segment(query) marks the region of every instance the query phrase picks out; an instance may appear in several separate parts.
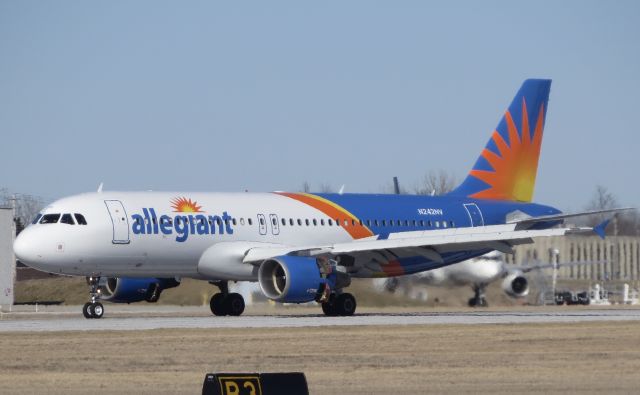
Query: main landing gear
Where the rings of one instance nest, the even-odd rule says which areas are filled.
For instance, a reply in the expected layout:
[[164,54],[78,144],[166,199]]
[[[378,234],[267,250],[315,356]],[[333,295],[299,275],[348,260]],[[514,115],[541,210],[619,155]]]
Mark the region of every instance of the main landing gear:
[[228,288],[228,283],[225,281],[219,281],[215,282],[211,282],[211,284],[215,285],[222,291],[213,295],[210,300],[210,308],[213,314],[217,316],[239,316],[243,313],[245,306],[244,298],[238,293],[229,293]]
[[355,297],[349,293],[339,293],[341,294],[332,293],[326,302],[321,303],[323,313],[328,316],[352,316],[355,312],[357,306]]
[[489,307],[485,297],[485,284],[475,284],[473,287],[474,293],[474,297],[470,298],[468,302],[469,307]]
[[88,319],[95,318],[101,318],[104,313],[104,307],[101,303],[96,301],[98,296],[98,285],[100,278],[98,277],[87,277],[86,279],[90,289],[91,302],[87,302],[83,307],[83,313],[84,317]]

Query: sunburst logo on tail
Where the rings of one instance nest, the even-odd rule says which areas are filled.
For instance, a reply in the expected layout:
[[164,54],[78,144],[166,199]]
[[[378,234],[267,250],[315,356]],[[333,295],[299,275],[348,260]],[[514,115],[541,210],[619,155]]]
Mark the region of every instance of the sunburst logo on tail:
[[481,155],[490,165],[493,170],[472,170],[470,174],[485,183],[490,187],[470,196],[474,198],[512,200],[523,201],[527,202],[532,200],[536,177],[539,155],[542,141],[544,117],[544,103],[540,106],[533,136],[531,135],[526,103],[523,97],[521,123],[519,131],[509,110],[505,113],[505,117],[508,134],[508,143],[498,131],[493,132],[492,139],[499,152],[497,153],[485,148]]
[[196,201],[193,201],[184,197],[178,197],[180,198],[175,198],[171,200],[171,205],[175,212],[202,212],[202,206],[198,206]]

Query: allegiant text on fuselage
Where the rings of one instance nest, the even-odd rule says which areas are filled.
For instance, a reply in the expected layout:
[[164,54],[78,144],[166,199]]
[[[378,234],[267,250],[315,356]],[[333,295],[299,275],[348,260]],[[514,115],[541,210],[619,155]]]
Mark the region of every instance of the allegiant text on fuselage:
[[154,208],[142,208],[143,215],[135,214],[131,215],[132,221],[132,230],[134,234],[141,235],[161,234],[170,235],[176,232],[176,242],[184,242],[188,239],[189,235],[196,235],[233,234],[232,221],[232,217],[225,211],[220,215],[205,215],[201,214],[177,215],[173,216],[165,215],[157,216]]

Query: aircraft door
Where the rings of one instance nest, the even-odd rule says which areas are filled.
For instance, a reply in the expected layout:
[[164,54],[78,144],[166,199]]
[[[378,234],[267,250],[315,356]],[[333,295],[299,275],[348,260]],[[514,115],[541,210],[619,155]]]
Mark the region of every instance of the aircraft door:
[[463,204],[469,216],[470,220],[470,225],[473,227],[480,226],[484,226],[484,220],[481,212],[478,206],[475,203]]
[[127,215],[122,202],[118,200],[106,200],[104,201],[111,218],[113,227],[113,233],[112,244],[126,244],[130,243],[129,234],[129,227]]
[[258,220],[259,230],[260,235],[266,235],[267,233],[267,225],[265,217],[263,214],[258,214],[257,216]]
[[278,235],[279,233],[279,229],[278,216],[275,214],[270,214],[269,217],[270,217],[271,225],[271,230],[273,235]]

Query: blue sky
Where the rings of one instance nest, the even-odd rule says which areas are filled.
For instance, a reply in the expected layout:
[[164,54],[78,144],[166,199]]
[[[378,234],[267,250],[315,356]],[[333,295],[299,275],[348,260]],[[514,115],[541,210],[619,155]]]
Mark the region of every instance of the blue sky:
[[395,175],[410,189],[429,170],[446,169],[462,179],[472,166],[522,81],[530,77],[553,78],[553,84],[534,200],[567,209],[582,209],[599,183],[610,189],[623,204],[640,205],[637,152],[640,148],[640,135],[637,129],[640,83],[640,7],[638,2],[547,1],[373,2],[124,2],[34,2],[0,1],[0,187],[51,199],[94,189],[103,181],[106,189],[129,190],[244,191],[299,190],[303,183],[345,185],[348,192],[379,192]]

